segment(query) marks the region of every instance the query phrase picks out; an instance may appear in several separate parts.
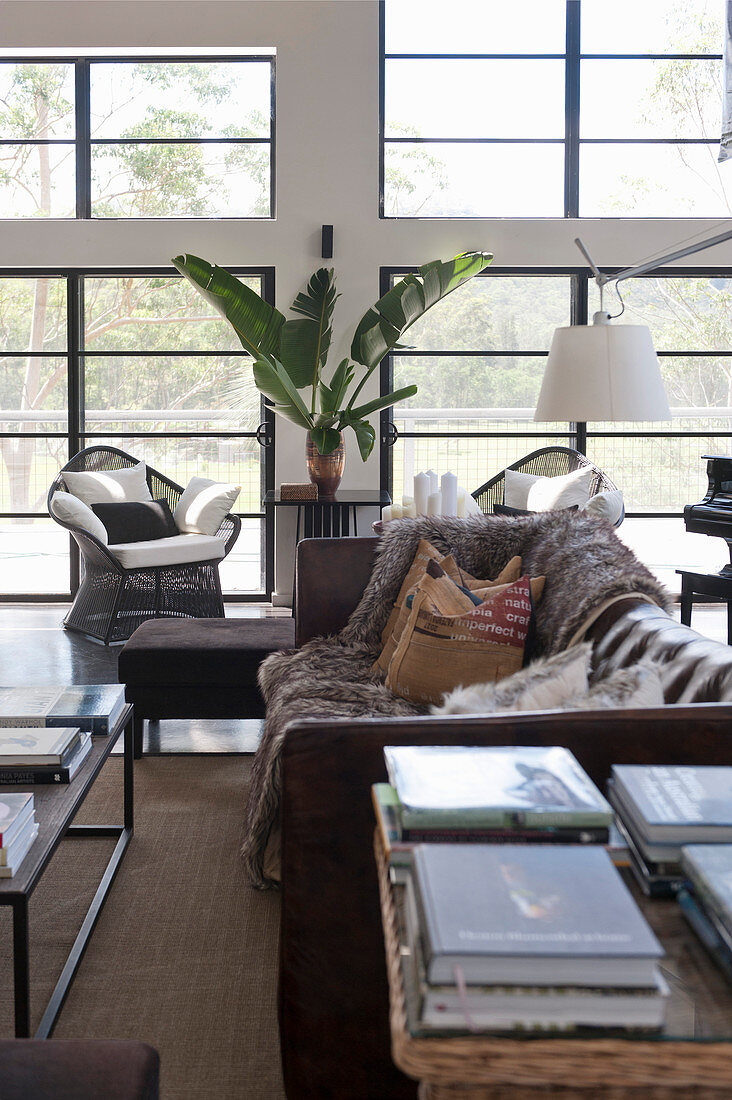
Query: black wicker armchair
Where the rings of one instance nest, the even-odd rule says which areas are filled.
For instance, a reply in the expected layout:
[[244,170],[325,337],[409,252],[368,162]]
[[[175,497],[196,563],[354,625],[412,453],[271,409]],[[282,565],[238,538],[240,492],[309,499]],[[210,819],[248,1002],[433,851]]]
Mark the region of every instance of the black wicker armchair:
[[[110,548],[87,531],[63,521],[55,514],[51,505],[55,492],[67,490],[63,473],[126,469],[136,465],[140,460],[107,445],[83,449],[64,466],[50,487],[47,503],[51,518],[70,531],[79,547],[82,559],[81,582],[70,609],[63,622],[64,627],[101,641],[106,645],[125,641],[143,621],[153,618],[172,617],[216,618],[225,616],[218,569],[221,558],[192,562],[149,565],[137,568],[126,568]],[[148,466],[146,472],[148,485],[153,499],[165,498],[172,512],[184,491],[182,487]],[[241,519],[228,513],[217,530],[216,537],[225,541],[223,558],[230,552],[240,532]]]
[[[553,446],[537,450],[511,464],[508,468],[530,474],[551,477],[565,475],[581,468],[591,466],[594,472],[590,488],[590,497],[600,492],[615,490],[617,486],[608,478],[604,472],[578,451],[560,446]],[[494,504],[504,504],[505,469],[471,493],[484,513],[492,513]],[[618,526],[624,517],[624,512],[614,526]]]

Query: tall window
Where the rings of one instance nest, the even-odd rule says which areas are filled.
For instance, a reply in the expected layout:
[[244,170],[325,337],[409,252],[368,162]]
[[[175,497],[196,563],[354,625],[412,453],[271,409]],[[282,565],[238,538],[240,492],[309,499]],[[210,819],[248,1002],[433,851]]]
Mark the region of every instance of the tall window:
[[619,0],[610,6],[600,0],[523,0],[498,6],[481,0],[453,0],[447,22],[441,0],[384,0],[384,21],[382,214],[387,217],[471,217],[724,216],[732,212],[732,180],[717,167],[722,91],[723,4],[713,0]]
[[[46,518],[46,493],[57,471],[81,447],[107,443],[142,459],[184,487],[193,474],[242,485],[236,511],[242,518],[242,534],[221,568],[223,589],[230,594],[260,596],[267,589],[264,518],[261,507],[268,455],[257,443],[257,428],[263,417],[262,401],[251,380],[250,362],[230,329],[176,273],[115,272],[63,277],[0,277],[0,523],[6,555],[0,575],[0,592],[66,594],[70,588],[68,533]],[[265,273],[241,276],[253,290],[264,294]]]
[[248,57],[235,60],[187,59],[0,61],[0,216],[54,218],[273,217],[274,57]]

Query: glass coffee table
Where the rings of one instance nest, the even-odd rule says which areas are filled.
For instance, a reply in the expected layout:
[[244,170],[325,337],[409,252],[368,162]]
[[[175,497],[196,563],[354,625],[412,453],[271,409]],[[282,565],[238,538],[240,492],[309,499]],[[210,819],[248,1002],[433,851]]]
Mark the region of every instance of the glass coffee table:
[[599,1100],[604,1096],[640,1095],[646,1100],[686,1100],[689,1096],[729,1098],[732,1078],[732,989],[685,921],[677,901],[646,898],[629,882],[637,902],[666,950],[662,971],[671,989],[665,1029],[652,1037],[594,1031],[590,1037],[473,1033],[456,1033],[426,1036],[409,1023],[416,1018],[403,977],[402,957],[406,949],[403,922],[403,886],[393,886],[378,833],[375,842],[389,986],[392,1054],[395,1064],[408,1076],[420,1082],[419,1100],[527,1100],[549,1095],[554,1100]]
[[[126,705],[109,735],[92,736],[92,750],[70,784],[0,785],[0,794],[32,789],[39,830],[38,835],[15,875],[8,879],[0,879],[0,905],[12,906],[15,1035],[19,1038],[30,1038],[29,901],[62,839],[66,837],[117,837],[116,844],[34,1037],[39,1038],[50,1037],[119,867],[133,834],[134,817],[133,794],[133,705]],[[124,740],[123,781],[123,825],[73,825],[73,821],[115,744],[122,735]]]

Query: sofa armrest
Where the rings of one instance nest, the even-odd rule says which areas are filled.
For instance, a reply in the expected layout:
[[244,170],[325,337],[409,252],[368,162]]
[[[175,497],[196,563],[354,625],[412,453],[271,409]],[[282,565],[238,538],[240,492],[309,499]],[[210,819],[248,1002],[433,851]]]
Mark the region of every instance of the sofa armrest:
[[282,846],[282,900],[279,997],[282,1058],[287,1095],[303,1100],[347,1096],[351,1100],[415,1100],[417,1087],[394,1067],[390,1053],[387,985],[376,870],[373,855],[374,818],[370,796],[370,784],[387,779],[382,751],[385,744],[547,745],[561,744],[573,751],[595,782],[604,787],[613,763],[732,763],[732,732],[730,704],[701,704],[634,711],[598,712],[541,712],[492,717],[438,717],[303,722],[288,728],[283,747]]
[[349,617],[358,604],[372,572],[378,537],[303,539],[298,543],[296,555],[295,594],[295,616],[296,646],[301,645],[313,638],[338,633],[346,624]]

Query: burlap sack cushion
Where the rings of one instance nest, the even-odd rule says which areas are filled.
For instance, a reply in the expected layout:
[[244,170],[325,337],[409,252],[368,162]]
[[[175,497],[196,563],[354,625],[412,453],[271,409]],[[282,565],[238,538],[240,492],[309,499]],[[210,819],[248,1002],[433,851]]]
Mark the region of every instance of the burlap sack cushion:
[[[416,703],[439,703],[444,695],[457,687],[503,679],[521,668],[532,615],[532,601],[537,602],[544,588],[544,579],[524,576],[517,581],[496,587],[480,605],[451,614],[439,614],[431,609],[432,578],[426,578],[414,596],[409,617],[388,668],[386,686],[395,694]],[[469,598],[458,590],[459,595],[465,600]]]
[[398,596],[381,637],[382,649],[373,667],[373,671],[386,673],[409,617],[410,609],[407,604],[408,598],[416,593],[431,561],[436,561],[455,583],[480,592],[482,598],[487,588],[517,580],[521,574],[521,560],[519,556],[511,559],[495,580],[478,579],[461,569],[451,554],[443,556],[428,540],[423,539],[419,542],[413,562],[402,584]]

